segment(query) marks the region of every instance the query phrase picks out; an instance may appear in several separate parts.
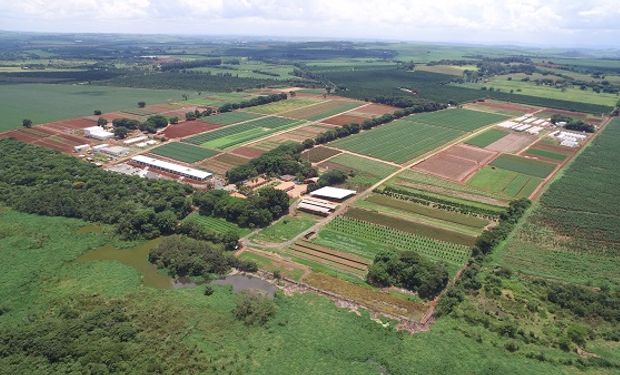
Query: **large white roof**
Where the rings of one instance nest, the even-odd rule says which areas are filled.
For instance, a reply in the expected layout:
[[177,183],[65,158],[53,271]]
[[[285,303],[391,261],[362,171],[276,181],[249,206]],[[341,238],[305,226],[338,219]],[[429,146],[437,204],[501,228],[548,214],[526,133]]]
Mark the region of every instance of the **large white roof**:
[[327,186],[329,187],[324,187],[314,191],[309,194],[312,196],[316,196],[334,199],[343,199],[355,194],[356,194],[356,191],[352,190],[337,188]]
[[197,179],[205,179],[213,174],[212,173],[192,168],[186,166],[157,159],[142,155],[138,155],[131,158],[132,160],[156,167],[166,170],[186,175],[193,177]]

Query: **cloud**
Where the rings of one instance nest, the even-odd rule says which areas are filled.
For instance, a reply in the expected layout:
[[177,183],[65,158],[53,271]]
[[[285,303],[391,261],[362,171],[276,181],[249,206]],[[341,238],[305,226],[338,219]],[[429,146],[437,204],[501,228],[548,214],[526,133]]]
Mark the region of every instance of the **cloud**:
[[[29,25],[48,31],[98,31],[104,22],[115,27],[114,31],[207,34],[227,34],[336,37],[381,38],[429,40],[444,39],[462,41],[502,41],[547,42],[552,44],[563,37],[565,41],[595,39],[604,34],[611,41],[620,33],[620,8],[617,0],[470,0],[250,0],[0,0],[0,27],[12,19],[27,21],[19,24],[22,30]],[[162,22],[169,22],[163,28]]]

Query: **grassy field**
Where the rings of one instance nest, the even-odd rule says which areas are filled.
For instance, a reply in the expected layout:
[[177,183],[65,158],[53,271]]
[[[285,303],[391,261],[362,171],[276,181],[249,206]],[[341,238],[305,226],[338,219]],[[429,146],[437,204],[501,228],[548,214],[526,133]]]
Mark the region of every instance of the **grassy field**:
[[482,133],[464,141],[464,143],[471,145],[477,146],[483,148],[489,145],[502,138],[508,134],[508,132],[500,129],[493,128],[486,131]]
[[381,159],[398,163],[403,163],[432,150],[464,134],[463,132],[453,129],[429,125],[402,120],[398,120],[391,123],[330,143],[330,146]]
[[513,155],[507,155],[505,154],[500,156],[491,162],[490,165],[503,169],[531,176],[542,178],[546,177],[554,170],[556,166],[552,164],[525,158]]
[[211,116],[201,118],[203,121],[224,126],[246,121],[261,117],[261,115],[252,113],[237,111]]
[[500,194],[507,197],[517,198],[528,197],[542,181],[541,178],[512,171],[497,167],[485,166],[467,181],[467,185],[474,187],[481,190],[486,190],[490,192]]
[[429,125],[444,127],[466,132],[472,131],[484,126],[503,121],[509,117],[504,115],[457,108],[458,109],[450,109],[441,111],[418,114],[407,117],[404,120],[410,121],[416,123],[421,123]]
[[262,114],[267,115],[276,114],[296,109],[314,104],[320,102],[316,99],[306,98],[293,98],[284,100],[264,105],[251,107],[241,110],[244,111]]
[[144,101],[148,104],[153,104],[181,100],[181,95],[193,93],[177,90],[156,90],[103,86],[48,84],[20,84],[16,85],[0,85],[0,103],[2,103],[2,111],[3,119],[0,125],[0,131],[21,127],[21,120],[28,117],[36,124],[74,117],[92,115],[94,110],[101,110],[105,112],[111,112],[138,106],[137,102]]
[[324,103],[320,103],[315,105],[282,113],[283,116],[299,119],[304,119],[310,121],[315,121],[333,116],[334,115],[353,109],[362,105],[363,103],[358,102],[336,101],[329,101]]
[[582,90],[577,87],[570,87],[562,90],[554,87],[543,85],[537,85],[532,82],[523,82],[518,77],[508,81],[507,76],[498,76],[491,78],[488,82],[474,83],[470,83],[459,85],[470,88],[480,88],[484,86],[488,88],[492,87],[496,90],[500,89],[503,93],[512,91],[516,93],[530,96],[570,101],[609,106],[613,107],[619,98],[615,94],[607,93],[599,93],[589,90]]
[[540,149],[534,148],[530,148],[526,150],[526,154],[531,155],[543,157],[549,159],[558,161],[562,161],[566,159],[567,155],[547,150]]
[[334,157],[325,163],[318,166],[328,169],[335,169],[343,171],[349,175],[345,183],[345,187],[362,190],[373,185],[383,178],[396,171],[397,167],[377,161],[364,158],[349,154],[344,153]]
[[187,163],[193,163],[218,154],[219,152],[185,143],[174,142],[172,143],[168,143],[151,150],[150,153]]
[[309,228],[318,221],[316,216],[303,213],[298,213],[294,216],[286,216],[274,224],[261,230],[253,239],[267,242],[276,243],[288,241]]
[[208,216],[204,216],[197,213],[192,213],[183,220],[185,221],[189,221],[198,223],[208,229],[215,232],[222,234],[232,232],[237,233],[241,237],[245,236],[251,232],[251,229],[247,228],[242,228],[235,224],[227,221],[223,218],[214,217]]
[[306,121],[300,120],[295,120],[272,116],[251,121],[241,124],[220,129],[185,139],[185,141],[194,144],[199,144],[204,147],[219,149],[225,149],[234,146],[289,128],[303,124]]

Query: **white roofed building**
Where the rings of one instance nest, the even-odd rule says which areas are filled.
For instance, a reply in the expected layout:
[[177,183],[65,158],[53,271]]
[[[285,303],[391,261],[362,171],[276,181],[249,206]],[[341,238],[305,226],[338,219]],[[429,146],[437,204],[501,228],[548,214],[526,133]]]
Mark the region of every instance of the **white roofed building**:
[[114,134],[105,130],[101,127],[97,126],[93,126],[84,129],[84,135],[87,137],[96,139],[101,140],[106,140],[110,139],[114,137]]
[[212,176],[212,173],[193,168],[187,166],[166,161],[142,155],[138,155],[131,158],[131,161],[135,162],[135,163],[164,171],[195,180],[203,181]]
[[351,196],[356,194],[356,191],[352,190],[338,188],[332,187],[327,186],[314,191],[310,193],[311,196],[324,198],[332,200],[341,201]]

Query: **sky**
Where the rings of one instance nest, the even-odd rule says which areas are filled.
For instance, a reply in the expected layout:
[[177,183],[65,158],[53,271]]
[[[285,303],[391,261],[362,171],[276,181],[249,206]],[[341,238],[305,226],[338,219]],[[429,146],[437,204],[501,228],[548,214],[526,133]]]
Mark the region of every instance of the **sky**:
[[491,44],[515,44],[563,47],[620,47],[620,0],[364,0],[134,0],[0,0],[0,30],[50,32],[91,32],[153,34],[234,35],[252,36],[307,37],[318,39],[355,39],[474,43]]

